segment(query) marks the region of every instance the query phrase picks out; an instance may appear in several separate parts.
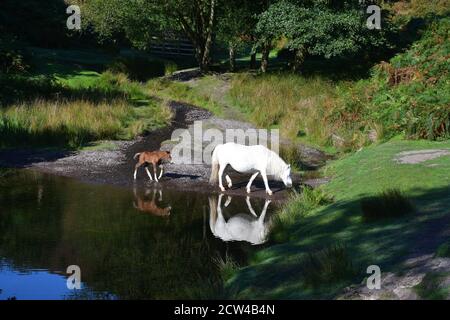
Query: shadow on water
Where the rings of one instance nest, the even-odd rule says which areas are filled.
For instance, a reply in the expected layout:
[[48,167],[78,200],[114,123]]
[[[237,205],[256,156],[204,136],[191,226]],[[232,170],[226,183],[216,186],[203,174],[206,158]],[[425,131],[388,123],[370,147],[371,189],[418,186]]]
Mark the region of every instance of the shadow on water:
[[[132,189],[85,184],[75,180],[23,170],[9,170],[0,181],[0,269],[0,299],[15,297],[19,299],[81,299],[88,298],[111,299],[141,299],[214,298],[223,297],[222,278],[217,262],[218,258],[231,257],[237,264],[244,265],[250,253],[260,248],[251,244],[264,242],[261,237],[256,239],[251,233],[265,234],[272,212],[268,202],[253,199],[251,204],[242,197],[235,197],[218,213],[216,203],[221,203],[222,197],[160,189]],[[69,265],[78,265],[81,270],[82,290],[68,290],[66,286],[67,275],[66,270]],[[228,233],[224,242],[222,233],[214,235],[211,231],[219,215],[225,224],[243,232],[244,236],[238,237]],[[261,226],[253,227],[263,220]]]

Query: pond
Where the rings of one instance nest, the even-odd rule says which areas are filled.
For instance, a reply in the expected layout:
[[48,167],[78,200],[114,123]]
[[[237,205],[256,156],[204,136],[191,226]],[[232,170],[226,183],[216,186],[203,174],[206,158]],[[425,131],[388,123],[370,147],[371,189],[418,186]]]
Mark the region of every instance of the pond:
[[[177,191],[139,185],[132,188],[88,184],[72,179],[25,170],[11,170],[0,176],[0,299],[187,299],[220,297],[222,287],[220,265],[230,259],[241,265],[245,265],[249,255],[263,246],[275,206],[264,200]],[[68,289],[67,280],[71,274],[65,272],[70,265],[80,266],[81,289]]]

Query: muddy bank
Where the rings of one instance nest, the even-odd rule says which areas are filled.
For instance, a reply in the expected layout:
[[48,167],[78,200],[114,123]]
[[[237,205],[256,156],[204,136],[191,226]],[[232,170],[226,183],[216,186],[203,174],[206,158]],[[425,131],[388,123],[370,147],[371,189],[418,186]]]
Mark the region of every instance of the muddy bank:
[[[198,165],[189,165],[178,163],[169,164],[165,165],[165,173],[159,183],[149,181],[148,177],[142,167],[138,173],[138,177],[135,182],[132,177],[135,162],[133,155],[144,150],[169,150],[176,144],[170,140],[174,129],[184,128],[191,131],[195,120],[203,120],[203,127],[214,128],[223,131],[228,128],[243,129],[254,128],[251,124],[242,121],[217,118],[208,111],[188,104],[173,101],[169,104],[173,111],[174,115],[171,125],[161,129],[153,131],[132,141],[108,141],[109,146],[113,143],[114,147],[107,150],[93,150],[76,152],[52,150],[32,150],[20,149],[0,151],[0,166],[7,167],[24,168],[78,179],[90,183],[110,184],[128,187],[139,185],[148,187],[157,186],[163,188],[194,191],[207,193],[218,192],[218,187],[209,185],[210,166],[202,164]],[[245,187],[250,175],[243,175],[230,171],[229,173],[233,181],[233,187],[225,192],[231,195],[245,195]],[[271,181],[270,186],[274,193],[271,199],[276,201],[286,199],[289,193],[280,182]],[[249,195],[255,197],[266,198],[262,179],[256,179],[252,188],[253,192]],[[299,175],[293,175],[294,187],[299,188],[301,183]],[[314,186],[321,179],[307,182]],[[320,163],[322,159],[314,159],[313,164]],[[321,156],[321,154],[312,152],[312,154]]]

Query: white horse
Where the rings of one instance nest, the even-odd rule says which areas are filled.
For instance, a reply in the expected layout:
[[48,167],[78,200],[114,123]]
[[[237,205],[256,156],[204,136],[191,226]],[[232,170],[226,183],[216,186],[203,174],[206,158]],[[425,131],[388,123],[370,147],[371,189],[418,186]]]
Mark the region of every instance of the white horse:
[[[267,236],[270,229],[270,221],[264,221],[268,207],[271,201],[267,199],[260,216],[258,217],[251,205],[249,196],[246,197],[246,202],[251,215],[243,213],[234,214],[227,222],[223,215],[221,205],[223,194],[220,194],[216,203],[216,198],[211,196],[209,199],[210,209],[210,228],[213,235],[225,241],[245,241],[254,245],[258,245],[263,243],[267,240]],[[227,207],[231,201],[231,197],[228,197],[224,207]]]
[[[254,172],[251,177],[246,187],[247,193],[250,193],[250,189],[253,182],[259,173],[261,173],[264,183],[266,191],[269,195],[273,195],[269,187],[268,182],[267,175],[271,175],[278,179],[282,180],[286,187],[292,187],[292,181],[290,175],[291,170],[290,165],[285,163],[276,153],[261,145],[247,146],[234,143],[227,143],[225,144],[217,145],[212,154],[212,170],[210,178],[210,184],[216,184],[218,179],[221,191],[225,191],[222,182],[222,176],[225,169],[228,164],[235,170],[242,173]],[[226,178],[229,189],[232,187],[232,182],[228,174]]]

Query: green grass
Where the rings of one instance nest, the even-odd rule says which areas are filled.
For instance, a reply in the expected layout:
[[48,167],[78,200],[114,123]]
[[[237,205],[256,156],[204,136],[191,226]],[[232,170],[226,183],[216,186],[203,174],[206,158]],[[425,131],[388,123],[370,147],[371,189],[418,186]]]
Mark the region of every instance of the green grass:
[[270,236],[270,240],[277,243],[289,241],[289,229],[293,227],[299,220],[303,219],[309,215],[313,214],[313,211],[324,205],[333,202],[332,198],[324,193],[321,189],[312,189],[307,187],[302,189],[300,193],[295,192],[291,197],[284,205],[278,214],[273,218]]
[[[386,143],[369,147],[335,161],[326,169],[326,174],[334,176],[330,183],[322,187],[322,192],[333,198],[334,202],[316,207],[305,215],[300,212],[304,205],[300,196],[293,199],[284,210],[294,216],[293,221],[287,220],[287,226],[279,232],[278,238],[285,242],[273,245],[256,253],[252,258],[250,265],[238,271],[228,284],[235,291],[238,298],[332,298],[341,292],[342,288],[353,283],[360,283],[364,277],[367,265],[378,264],[384,272],[397,271],[409,251],[417,246],[427,231],[427,225],[438,229],[443,225],[440,219],[445,219],[450,207],[450,157],[446,156],[416,164],[399,164],[393,160],[399,152],[413,150],[450,148],[450,142],[410,141],[394,139]],[[311,288],[301,275],[301,262],[304,256],[337,244],[345,246],[352,264],[356,269],[354,276],[339,282],[324,282],[322,286]],[[401,189],[405,196],[412,202],[416,209],[416,213],[396,218],[366,222],[363,217],[360,204],[362,199],[377,195],[390,187]]]
[[327,145],[331,135],[335,129],[328,124],[329,111],[336,102],[337,84],[319,76],[307,77],[284,73],[255,76],[243,73],[233,78],[229,95],[234,106],[244,113],[249,120],[261,127],[278,127],[282,136],[292,139],[303,138],[318,145]]
[[160,79],[151,80],[147,82],[147,90],[148,94],[167,100],[174,100],[194,105],[206,109],[219,116],[223,115],[223,105],[216,101],[212,95],[214,88],[218,85],[214,77],[203,77],[194,88],[184,83]]
[[[140,83],[130,81],[126,75],[107,72],[100,73],[93,70],[83,70],[77,65],[70,64],[75,57],[64,59],[58,56],[58,50],[50,63],[45,64],[45,55],[50,55],[51,51],[44,50],[36,60],[40,64],[40,68],[35,69],[35,74],[0,79],[9,87],[0,89],[0,97],[5,91],[5,99],[1,99],[3,103],[0,113],[0,147],[31,146],[53,146],[73,148],[80,148],[96,140],[119,139],[131,139],[140,134],[167,125],[172,116],[171,111],[164,102],[150,97]],[[102,57],[90,60],[92,64],[102,61]],[[88,54],[82,59],[92,59],[95,54]]]

